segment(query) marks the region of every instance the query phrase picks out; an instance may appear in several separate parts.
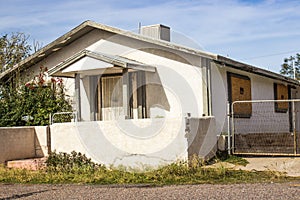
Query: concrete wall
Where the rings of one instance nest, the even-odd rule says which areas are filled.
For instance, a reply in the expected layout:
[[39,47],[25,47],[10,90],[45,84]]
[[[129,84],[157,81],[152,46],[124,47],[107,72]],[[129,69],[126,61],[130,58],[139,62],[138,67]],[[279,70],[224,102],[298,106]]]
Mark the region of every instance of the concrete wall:
[[36,154],[37,157],[42,157],[47,156],[50,150],[50,132],[50,128],[46,126],[36,126],[34,127],[35,131],[35,136],[36,140],[35,144]]
[[0,127],[0,163],[4,163],[5,161],[30,158],[44,157],[48,153],[47,142],[47,127],[18,127],[4,128]]
[[[215,131],[215,121],[213,117],[207,117],[203,118],[192,118],[186,127],[186,120],[182,118],[152,119],[123,120],[113,121],[102,121],[69,123],[60,123],[51,125],[51,146],[53,151],[70,153],[71,151],[75,151],[83,153],[94,161],[109,166],[123,166],[140,169],[145,169],[149,167],[154,168],[180,160],[187,160],[189,156],[196,154],[203,158],[209,158],[214,155],[216,149],[217,139],[217,135]],[[188,133],[186,134],[187,128],[188,126]]]
[[121,165],[136,168],[155,167],[173,162],[177,160],[187,160],[187,141],[185,137],[185,122],[184,118],[173,118],[171,119],[149,119],[129,120],[107,121],[84,122],[55,124],[51,125],[51,147],[58,152],[65,152],[69,153],[74,150],[75,151],[84,153],[94,161],[108,166],[112,165],[117,166]]
[[193,118],[187,119],[188,123],[188,131],[187,135],[188,147],[188,156],[189,158],[193,158],[193,156],[200,156],[198,157],[205,159],[203,160],[208,160],[216,155],[217,147],[217,136],[215,118],[213,117],[204,117],[202,118]]

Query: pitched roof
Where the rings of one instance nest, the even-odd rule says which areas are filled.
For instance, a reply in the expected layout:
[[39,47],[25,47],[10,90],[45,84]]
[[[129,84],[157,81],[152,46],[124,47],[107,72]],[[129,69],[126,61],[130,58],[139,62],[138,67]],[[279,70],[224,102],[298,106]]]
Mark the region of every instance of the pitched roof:
[[287,82],[296,85],[300,85],[299,81],[295,80],[273,72],[256,67],[243,63],[215,54],[191,48],[169,42],[161,40],[155,39],[131,32],[112,27],[94,22],[88,20],[73,29],[49,44],[44,47],[32,55],[23,60],[11,68],[5,71],[0,74],[0,80],[5,78],[10,76],[9,75],[17,69],[22,70],[27,68],[34,64],[35,64],[47,57],[51,54],[68,45],[77,39],[90,32],[96,29],[102,30],[121,35],[131,38],[150,43],[167,48],[179,51],[212,59],[215,62],[230,67],[271,78]]
[[158,45],[164,47],[176,50],[183,52],[213,59],[217,57],[217,55],[199,50],[194,49],[186,47],[165,41],[161,40],[155,39],[131,32],[101,24],[88,20],[73,29],[49,44],[42,48],[38,51],[20,62],[11,68],[5,71],[0,74],[0,80],[8,76],[17,69],[24,70],[32,65],[37,63],[47,57],[51,54],[66,46],[84,35],[96,29],[102,30],[121,35],[142,41]]

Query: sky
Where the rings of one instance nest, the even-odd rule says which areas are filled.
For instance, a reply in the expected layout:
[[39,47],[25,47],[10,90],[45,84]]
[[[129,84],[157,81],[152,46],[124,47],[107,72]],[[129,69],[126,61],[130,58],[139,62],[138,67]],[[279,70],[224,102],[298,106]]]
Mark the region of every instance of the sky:
[[167,1],[159,0],[63,0],[0,0],[1,4],[0,11],[0,35],[15,32],[21,32],[30,35],[30,39],[46,45],[85,21],[89,20],[130,31],[136,31],[139,23],[143,25],[162,24],[170,26],[173,34],[172,39],[176,42],[198,48],[205,51],[229,57],[236,60],[276,72],[279,72],[283,59],[300,52],[300,0],[173,0]]

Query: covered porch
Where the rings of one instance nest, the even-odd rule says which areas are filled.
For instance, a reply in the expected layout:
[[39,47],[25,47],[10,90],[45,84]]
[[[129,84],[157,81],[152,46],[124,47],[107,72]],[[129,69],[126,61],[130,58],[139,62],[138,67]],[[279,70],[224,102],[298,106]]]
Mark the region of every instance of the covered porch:
[[[51,76],[67,77],[71,77],[75,79],[75,101],[77,116],[77,121],[100,121],[124,119],[141,119],[150,117],[150,105],[157,104],[163,105],[167,101],[165,95],[161,95],[160,99],[150,102],[151,97],[147,99],[148,90],[155,90],[164,93],[162,87],[158,84],[152,85],[147,81],[147,77],[156,73],[155,67],[119,56],[93,52],[87,50],[83,50],[48,71]],[[169,105],[161,106],[161,109],[169,110]]]

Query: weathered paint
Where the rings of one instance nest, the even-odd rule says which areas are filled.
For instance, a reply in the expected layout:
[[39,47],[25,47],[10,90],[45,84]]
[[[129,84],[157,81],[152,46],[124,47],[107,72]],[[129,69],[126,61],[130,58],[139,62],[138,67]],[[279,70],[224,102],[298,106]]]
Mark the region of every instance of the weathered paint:
[[51,144],[52,150],[56,150],[56,152],[68,152],[75,151],[83,153],[94,161],[109,166],[120,166],[131,167],[141,169],[147,169],[149,167],[155,168],[159,166],[171,163],[179,160],[183,161],[188,159],[189,155],[195,155],[204,158],[208,158],[214,155],[217,141],[214,118],[210,117],[200,118],[192,118],[186,127],[186,119],[181,117],[175,118],[120,120],[86,122],[70,123],[60,123],[51,125]]
[[59,152],[65,152],[69,153],[74,150],[85,154],[94,161],[109,166],[111,165],[116,166],[122,165],[137,168],[141,168],[149,166],[153,167],[173,162],[177,160],[187,160],[187,141],[185,137],[185,122],[184,118],[173,118],[171,119],[149,119],[127,120],[119,120],[103,121],[87,122],[55,124],[51,125],[51,142],[52,150]]
[[187,134],[188,148],[188,157],[191,159],[197,158],[201,158],[207,160],[208,160],[212,158],[216,155],[217,149],[217,133],[215,127],[216,129],[215,118],[213,117],[204,117],[199,120],[199,118],[193,118],[187,119],[189,122],[189,130]]

